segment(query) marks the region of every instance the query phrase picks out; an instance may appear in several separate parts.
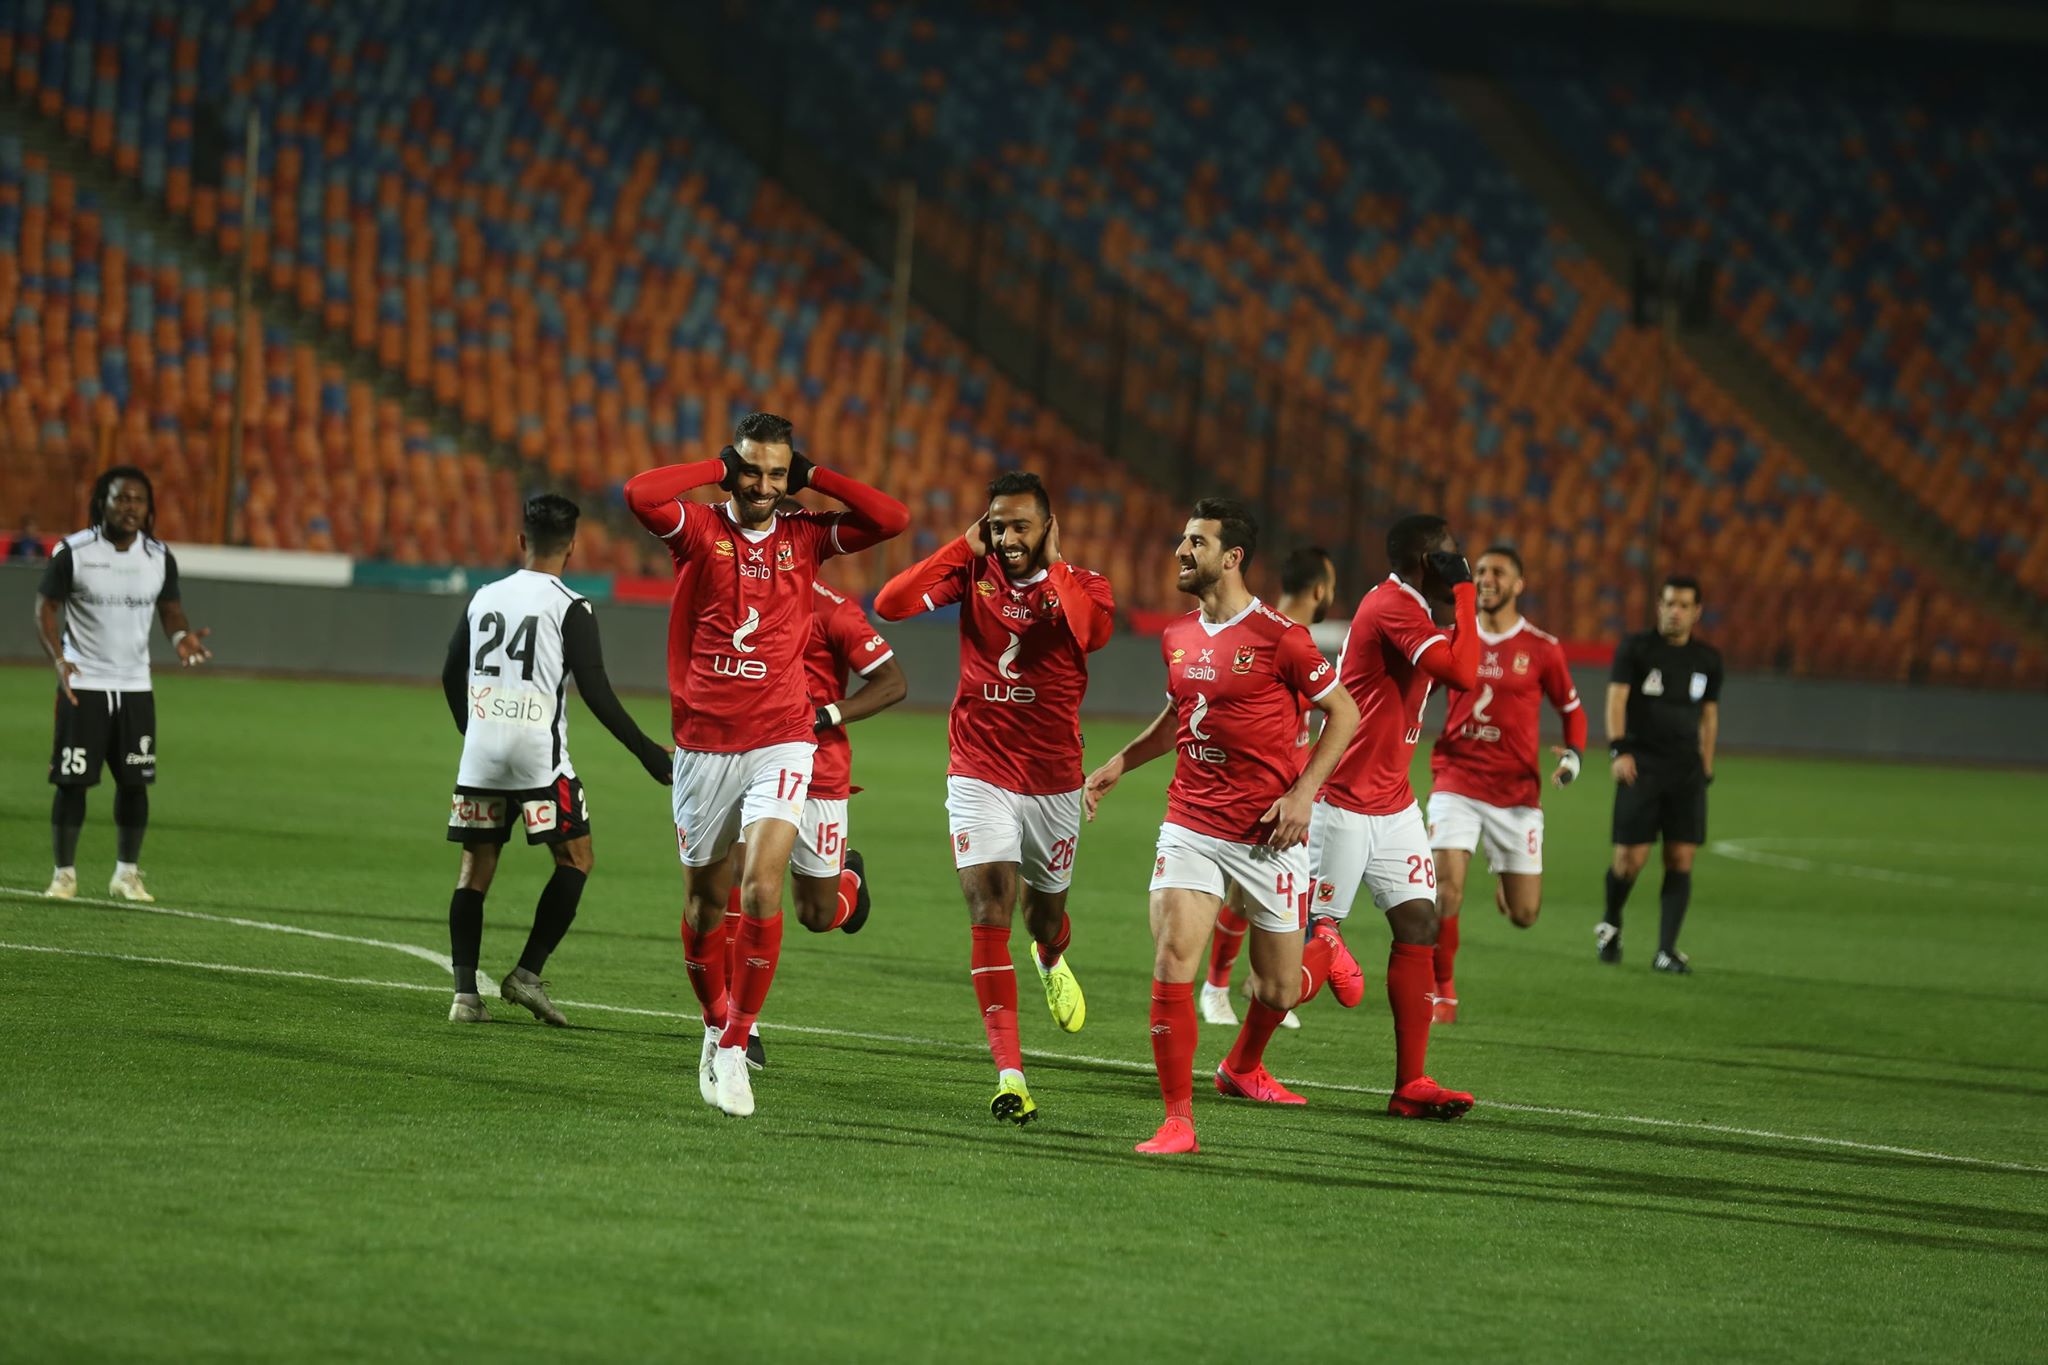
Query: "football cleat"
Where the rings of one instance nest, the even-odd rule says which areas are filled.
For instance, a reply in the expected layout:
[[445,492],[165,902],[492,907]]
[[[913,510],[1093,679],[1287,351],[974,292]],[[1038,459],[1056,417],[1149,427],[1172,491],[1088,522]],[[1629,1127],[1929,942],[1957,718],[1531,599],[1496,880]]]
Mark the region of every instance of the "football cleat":
[[525,980],[516,971],[507,975],[500,983],[500,997],[509,1002],[526,1008],[539,1020],[553,1027],[568,1027],[569,1022],[566,1017],[547,995],[544,982],[537,979]]
[[1200,1151],[1191,1119],[1183,1117],[1168,1117],[1151,1139],[1135,1145],[1134,1151],[1143,1154],[1192,1154]]
[[146,889],[138,872],[128,872],[124,873],[117,871],[109,882],[109,893],[116,898],[136,902],[153,903],[155,899]]
[[1224,1096],[1251,1100],[1256,1102],[1289,1105],[1306,1105],[1305,1098],[1289,1090],[1276,1079],[1263,1064],[1250,1072],[1242,1073],[1231,1072],[1226,1063],[1219,1063],[1214,1080],[1217,1091]]
[[1620,928],[1603,921],[1595,926],[1598,961],[1604,964],[1618,964],[1621,960]]
[[1062,1031],[1070,1034],[1080,1032],[1085,1023],[1086,1013],[1085,999],[1065,953],[1050,970],[1042,965],[1035,944],[1028,955],[1041,976],[1049,1009],[1056,1024]]
[[1472,1094],[1445,1089],[1423,1075],[1398,1088],[1389,1098],[1388,1114],[1399,1117],[1451,1120],[1460,1117],[1473,1107],[1475,1101]]
[[868,920],[871,907],[871,899],[865,875],[864,859],[859,851],[849,848],[845,852],[845,867],[854,873],[859,880],[859,884],[854,911],[840,928],[841,932],[850,935],[859,933]]
[[713,1065],[716,1107],[730,1117],[747,1117],[753,1114],[755,1106],[744,1050],[740,1047],[718,1047],[715,1053]]
[[1432,1007],[1432,1024],[1449,1024],[1458,1022],[1458,997],[1438,994],[1431,997]]
[[750,1031],[745,1047],[746,1062],[750,1068],[757,1071],[765,1069],[765,1051],[758,1029]]
[[1013,1073],[1001,1077],[998,1091],[989,1104],[992,1117],[1021,1126],[1030,1124],[1037,1115],[1037,1107],[1030,1094],[1021,1075]]
[[1332,954],[1328,983],[1335,998],[1344,1008],[1355,1008],[1364,998],[1365,984],[1363,971],[1343,940],[1334,920],[1326,916],[1313,919],[1310,924],[1309,933],[1311,937],[1321,937],[1331,944]]
[[1655,971],[1677,974],[1691,974],[1688,956],[1682,953],[1668,952],[1660,949],[1657,953],[1652,965]]
[[77,884],[75,867],[54,870],[52,880],[43,895],[48,898],[72,899],[76,896]]
[[1301,1022],[1295,1011],[1291,1009],[1282,1018],[1281,1027],[1288,1029],[1297,1029],[1301,1028]]
[[716,1107],[718,1103],[716,1074],[714,1065],[723,1029],[718,1026],[707,1026],[700,1054],[699,1068],[700,1094],[705,1103]]
[[480,997],[458,995],[454,998],[448,1017],[450,1022],[459,1023],[489,1023],[493,1021]]
[[1215,986],[1204,982],[1200,992],[1199,1012],[1202,1022],[1213,1025],[1236,1027],[1239,1021],[1230,1000],[1228,987]]

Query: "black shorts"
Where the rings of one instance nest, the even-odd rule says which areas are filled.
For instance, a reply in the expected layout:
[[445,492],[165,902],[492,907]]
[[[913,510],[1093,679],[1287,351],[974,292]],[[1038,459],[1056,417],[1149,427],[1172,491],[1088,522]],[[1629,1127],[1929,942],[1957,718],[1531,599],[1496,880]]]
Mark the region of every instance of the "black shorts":
[[60,690],[56,693],[53,747],[48,781],[59,786],[91,787],[99,783],[102,765],[112,770],[116,785],[145,786],[155,782],[157,758],[153,691],[103,691],[74,688],[75,704]]
[[587,806],[580,779],[560,776],[552,786],[522,791],[498,791],[458,785],[453,792],[447,838],[454,843],[503,845],[509,841],[515,820],[524,826],[529,845],[562,844],[591,834]]
[[1647,845],[1661,838],[1667,843],[1704,844],[1707,835],[1707,783],[1704,775],[1696,768],[1688,772],[1662,772],[1638,759],[1638,777],[1632,785],[1616,785],[1611,839],[1615,845]]

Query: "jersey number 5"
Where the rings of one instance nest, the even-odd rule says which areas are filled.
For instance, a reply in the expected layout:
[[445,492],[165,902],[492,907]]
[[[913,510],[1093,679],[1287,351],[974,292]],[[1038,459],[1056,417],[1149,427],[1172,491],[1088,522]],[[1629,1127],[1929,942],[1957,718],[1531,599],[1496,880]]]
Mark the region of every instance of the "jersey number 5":
[[532,615],[524,616],[513,629],[509,643],[505,638],[507,620],[500,612],[487,612],[477,620],[477,633],[488,636],[478,645],[473,662],[473,672],[480,676],[496,677],[500,675],[500,666],[485,661],[503,644],[505,656],[521,664],[521,678],[525,681],[532,681],[537,625],[537,618]]

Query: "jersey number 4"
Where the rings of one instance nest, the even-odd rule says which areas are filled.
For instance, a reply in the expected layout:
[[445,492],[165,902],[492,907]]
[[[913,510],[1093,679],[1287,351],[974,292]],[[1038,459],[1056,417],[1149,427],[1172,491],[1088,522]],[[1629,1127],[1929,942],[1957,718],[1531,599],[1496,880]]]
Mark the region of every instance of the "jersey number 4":
[[505,656],[521,665],[521,680],[532,681],[538,617],[531,615],[523,617],[512,631],[510,641],[506,640],[507,619],[499,612],[487,612],[477,620],[477,632],[485,637],[477,648],[473,662],[473,672],[480,676],[498,677],[501,671],[498,665],[485,662],[502,644]]

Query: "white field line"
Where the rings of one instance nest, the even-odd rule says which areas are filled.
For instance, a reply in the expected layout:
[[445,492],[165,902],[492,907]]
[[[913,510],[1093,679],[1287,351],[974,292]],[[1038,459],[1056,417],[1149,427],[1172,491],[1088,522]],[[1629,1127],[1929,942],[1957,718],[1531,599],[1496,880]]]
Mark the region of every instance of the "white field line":
[[[1837,841],[1758,837],[1710,841],[1708,851],[1731,859],[1784,870],[1849,876],[1878,882],[1959,891],[1991,891],[2036,896],[2048,895],[2048,884],[2025,883],[1917,872],[1838,860],[1832,857],[1805,857],[1773,850],[1770,846],[1819,852],[1833,845],[1846,850],[1874,846],[1874,841],[1843,840]],[[1914,851],[1925,851],[1925,845],[1899,845]]]
[[[1708,1133],[1888,1155],[1979,1168],[2048,1175],[2048,1167],[1817,1135],[1797,1134],[1695,1121],[1683,1121],[1486,1099],[1481,1108],[1608,1123]],[[1,941],[0,951],[17,951],[343,985],[432,993],[447,992],[449,986],[330,975],[288,969],[255,967]],[[926,1049],[979,1054],[981,1045],[903,1035],[768,1022],[760,1026],[767,1031],[914,1046]],[[1025,1055],[1039,1059],[1140,1074],[1151,1072],[1150,1064],[1123,1059],[1026,1048]],[[564,1008],[700,1023],[697,1013],[564,999],[556,1002]],[[1387,1089],[1283,1077],[1294,1088],[1373,1096],[1387,1095]],[[233,923],[247,923],[214,916],[193,916]],[[375,941],[323,935],[361,943]]]

